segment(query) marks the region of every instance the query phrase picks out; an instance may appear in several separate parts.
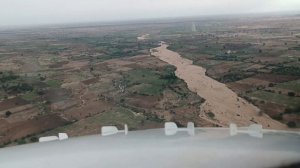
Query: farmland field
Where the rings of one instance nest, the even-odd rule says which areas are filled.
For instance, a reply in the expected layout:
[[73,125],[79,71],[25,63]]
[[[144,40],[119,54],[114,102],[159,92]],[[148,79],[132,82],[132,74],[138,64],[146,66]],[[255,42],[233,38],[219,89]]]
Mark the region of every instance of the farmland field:
[[[78,136],[100,133],[101,126],[108,125],[115,125],[119,128],[123,128],[124,124],[128,124],[130,130],[136,130],[163,127],[164,122],[169,121],[175,122],[180,126],[185,126],[188,121],[193,121],[197,127],[206,126],[213,127],[228,126],[230,122],[234,122],[241,126],[245,126],[270,117],[272,122],[284,129],[296,129],[300,127],[300,37],[300,16],[289,15],[272,17],[267,16],[240,18],[231,17],[225,18],[197,18],[167,19],[154,22],[150,21],[118,24],[68,25],[0,30],[0,146],[6,146],[34,142],[40,137],[65,132],[72,136]],[[191,64],[184,66],[181,70],[189,67],[198,68],[203,67],[202,71],[208,80],[218,84],[210,85],[202,81],[195,84],[201,78],[192,78],[193,82],[187,82],[185,78],[178,77],[177,67],[159,59],[161,40],[169,46],[164,51],[176,52],[183,58],[189,59]],[[223,109],[208,107],[216,97],[222,97],[227,100],[218,90],[222,89],[234,96],[229,98],[230,102],[236,102],[234,106],[229,106]],[[251,114],[241,108],[246,104],[253,109]],[[210,90],[215,95],[210,98],[206,92]],[[294,128],[288,128],[288,122],[294,122]],[[192,77],[197,76],[196,72],[188,71]],[[221,101],[216,100],[218,107],[222,107]],[[189,84],[194,82],[196,88],[192,88]],[[273,125],[266,124],[265,127],[272,128]],[[244,116],[248,116],[244,121],[240,118]]]

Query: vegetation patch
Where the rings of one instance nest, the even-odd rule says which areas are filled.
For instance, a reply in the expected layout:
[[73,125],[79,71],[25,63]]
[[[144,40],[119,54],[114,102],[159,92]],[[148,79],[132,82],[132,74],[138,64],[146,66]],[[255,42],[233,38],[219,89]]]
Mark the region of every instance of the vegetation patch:
[[279,66],[281,67],[277,67],[271,71],[276,74],[287,75],[291,75],[300,76],[300,67],[293,67]]
[[208,112],[207,114],[208,118],[209,116],[212,120],[215,116],[215,114],[211,112]]
[[252,92],[247,95],[250,97],[252,97],[257,98],[262,100],[271,102],[284,105],[289,108],[297,108],[300,103],[300,97],[292,97],[280,94],[269,92],[261,90],[253,92]]
[[9,72],[0,72],[0,95],[14,95],[22,93],[30,92],[34,89],[32,85],[26,81],[27,79],[27,77],[23,77],[16,75],[12,72],[8,71]]
[[125,75],[124,74],[123,80],[125,84],[129,87],[136,85],[141,85],[143,86],[138,88],[140,88],[137,92],[138,94],[145,95],[153,96],[157,95],[161,95],[164,89],[169,85],[173,83],[177,80],[178,80],[174,72],[174,67],[170,66],[166,66],[162,72],[153,70],[151,69],[138,69],[130,71]]
[[252,75],[240,73],[231,73],[227,74],[218,79],[220,82],[225,83],[233,82],[241,80],[252,76]]
[[61,86],[62,82],[58,80],[48,80],[47,79],[46,84],[53,88],[57,88]]
[[300,80],[294,80],[296,81],[291,81],[283,83],[277,84],[276,87],[284,89],[291,90],[296,92],[300,92]]
[[27,101],[31,102],[37,98],[38,96],[36,92],[30,92],[26,93],[22,95],[21,94],[21,98]]

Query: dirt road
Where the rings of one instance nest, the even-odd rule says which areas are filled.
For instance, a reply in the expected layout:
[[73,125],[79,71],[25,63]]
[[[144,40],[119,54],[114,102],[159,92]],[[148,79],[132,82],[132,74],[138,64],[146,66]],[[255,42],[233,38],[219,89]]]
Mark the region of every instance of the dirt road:
[[[151,49],[151,54],[159,58],[159,59],[177,67],[176,73],[177,77],[183,79],[187,84],[189,89],[197,94],[206,100],[201,109],[201,113],[199,117],[209,120],[221,126],[227,126],[231,123],[235,123],[240,126],[248,126],[251,124],[257,123],[262,124],[264,128],[280,129],[284,129],[287,127],[285,125],[279,122],[272,119],[268,116],[264,114],[259,115],[259,109],[242,98],[238,97],[236,93],[229,89],[226,85],[215,80],[205,75],[206,69],[199,66],[193,65],[193,61],[183,58],[177,53],[167,49],[168,45],[162,42],[160,47]],[[208,115],[209,111],[210,112],[214,113],[214,117]]]

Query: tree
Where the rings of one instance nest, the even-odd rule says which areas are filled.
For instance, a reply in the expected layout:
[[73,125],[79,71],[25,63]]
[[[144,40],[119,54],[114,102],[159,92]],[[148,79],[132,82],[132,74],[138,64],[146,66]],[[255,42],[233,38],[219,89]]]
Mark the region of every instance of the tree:
[[288,96],[293,97],[295,96],[295,93],[293,92],[288,92]]
[[288,127],[291,128],[295,128],[297,126],[295,121],[289,121],[287,124]]
[[18,145],[26,144],[26,141],[23,139],[19,140],[17,142]]
[[5,116],[7,118],[13,113],[9,111],[6,111]]
[[39,139],[38,138],[34,136],[35,137],[31,137],[30,140],[32,142],[38,142]]
[[41,76],[38,78],[42,81],[46,80],[46,77]]
[[215,114],[211,112],[208,112],[207,114],[210,118],[214,118],[215,116]]

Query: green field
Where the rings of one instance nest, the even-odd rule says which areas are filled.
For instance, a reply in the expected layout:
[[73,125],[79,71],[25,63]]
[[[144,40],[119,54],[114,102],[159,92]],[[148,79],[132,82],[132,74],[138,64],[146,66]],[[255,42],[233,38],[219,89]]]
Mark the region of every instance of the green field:
[[279,93],[274,93],[263,91],[259,90],[261,91],[250,92],[252,93],[247,94],[247,96],[255,98],[269,102],[272,102],[277,104],[281,104],[287,106],[289,108],[297,108],[299,106],[300,102],[300,97],[292,97],[284,95],[278,94]]
[[109,111],[81,120],[72,124],[61,127],[59,127],[50,131],[44,133],[40,136],[45,136],[57,134],[55,133],[60,132],[69,132],[73,130],[81,131],[88,128],[89,127],[98,127],[99,129],[99,134],[100,132],[100,126],[113,125],[118,126],[123,129],[124,123],[128,125],[129,129],[137,129],[140,124],[142,123],[145,118],[143,115],[135,115],[134,112],[129,109],[128,109],[121,107],[116,107]]
[[61,81],[55,80],[48,80],[47,79],[46,84],[53,88],[59,88],[62,83]]
[[276,87],[289,90],[297,92],[300,92],[300,80],[294,80],[296,81],[291,81],[283,83],[281,83],[277,85],[276,86]]
[[28,101],[32,101],[36,99],[37,97],[37,96],[36,92],[32,91],[34,92],[29,92],[24,94],[24,95],[21,96],[21,98]]
[[142,87],[138,87],[140,88],[137,92],[142,95],[161,95],[163,91],[166,87],[167,85],[172,83],[177,79],[174,74],[174,68],[167,66],[163,72],[159,72],[154,70],[148,69],[138,69],[130,71],[127,75],[124,76],[124,81],[129,87],[131,86],[138,85],[142,84]]

